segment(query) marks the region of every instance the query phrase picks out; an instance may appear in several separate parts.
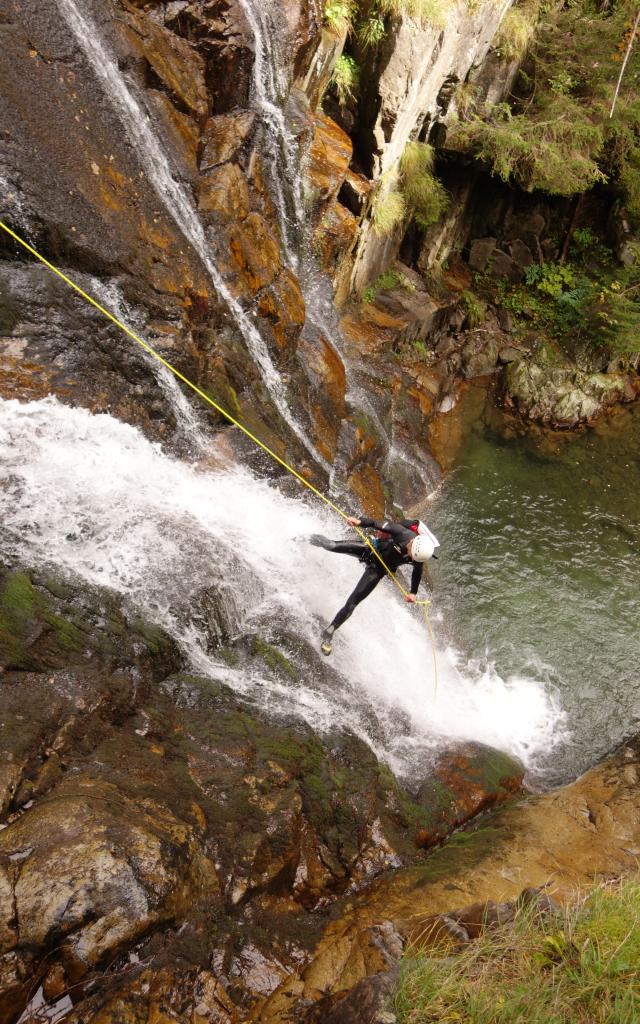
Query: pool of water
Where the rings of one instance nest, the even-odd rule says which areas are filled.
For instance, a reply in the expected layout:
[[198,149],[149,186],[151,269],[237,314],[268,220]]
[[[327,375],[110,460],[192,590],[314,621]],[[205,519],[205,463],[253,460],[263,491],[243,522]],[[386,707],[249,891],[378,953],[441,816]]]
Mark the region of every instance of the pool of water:
[[638,632],[640,577],[640,403],[636,401],[582,434],[524,432],[487,405],[474,423],[438,495],[428,511],[429,521],[442,541],[441,557],[434,567],[437,609],[445,641],[465,660],[496,671],[505,679],[526,677],[545,683],[565,714],[558,719],[559,742],[538,761],[537,778],[547,784],[562,783],[588,768],[640,727],[640,637]]

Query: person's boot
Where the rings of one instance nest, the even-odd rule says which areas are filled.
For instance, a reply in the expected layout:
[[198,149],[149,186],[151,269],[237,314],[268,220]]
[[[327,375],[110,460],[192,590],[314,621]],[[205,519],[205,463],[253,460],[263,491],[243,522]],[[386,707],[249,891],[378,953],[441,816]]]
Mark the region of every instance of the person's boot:
[[332,639],[335,628],[333,625],[329,625],[323,632],[321,636],[321,649],[322,653],[328,656],[332,653]]
[[309,543],[314,546],[320,547],[330,551],[335,547],[335,542],[321,535],[311,535],[309,538]]

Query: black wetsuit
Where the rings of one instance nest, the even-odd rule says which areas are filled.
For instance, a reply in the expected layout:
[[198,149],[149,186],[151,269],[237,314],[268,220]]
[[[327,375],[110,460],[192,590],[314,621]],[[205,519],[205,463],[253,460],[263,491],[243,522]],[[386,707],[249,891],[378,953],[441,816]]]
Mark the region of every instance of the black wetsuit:
[[[414,562],[406,552],[406,545],[416,537],[416,532],[409,527],[416,521],[404,519],[400,522],[386,521],[382,522],[366,518],[360,518],[360,525],[365,528],[383,531],[390,536],[374,542],[380,556],[391,573],[395,573],[400,565],[412,564],[411,593],[416,595],[423,573],[423,563]],[[340,553],[344,553],[356,557],[366,565],[364,573],[343,607],[339,610],[331,624],[337,630],[351,615],[356,607],[371,593],[386,574],[385,568],[365,542],[333,542],[328,549]]]

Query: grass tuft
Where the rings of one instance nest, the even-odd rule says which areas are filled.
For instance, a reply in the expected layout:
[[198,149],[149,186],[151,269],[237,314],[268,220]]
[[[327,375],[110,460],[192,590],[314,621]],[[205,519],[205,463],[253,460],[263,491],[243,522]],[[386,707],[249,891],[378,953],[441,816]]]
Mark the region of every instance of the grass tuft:
[[351,31],[357,11],[358,4],[356,0],[327,0],[324,9],[324,19],[327,25],[340,35],[345,34]]
[[372,220],[375,233],[379,235],[389,235],[404,219],[406,212],[406,205],[404,197],[400,191],[393,189],[375,200],[372,213]]
[[396,1011],[400,1024],[428,1024],[455,1021],[462,1024],[635,1024],[640,1020],[640,880],[636,877],[616,884],[602,884],[571,907],[541,918],[533,904],[518,909],[514,923],[490,930],[452,956],[443,956],[441,951],[426,951],[415,944],[405,955],[396,1000]]
[[344,107],[349,101],[355,97],[358,91],[360,79],[360,68],[356,61],[348,55],[343,54],[337,59],[329,85],[334,88],[340,106]]
[[415,221],[424,230],[440,219],[448,204],[448,194],[441,183],[432,172],[434,153],[432,147],[425,143],[409,142],[406,147],[400,162],[401,188],[407,204],[412,208]]

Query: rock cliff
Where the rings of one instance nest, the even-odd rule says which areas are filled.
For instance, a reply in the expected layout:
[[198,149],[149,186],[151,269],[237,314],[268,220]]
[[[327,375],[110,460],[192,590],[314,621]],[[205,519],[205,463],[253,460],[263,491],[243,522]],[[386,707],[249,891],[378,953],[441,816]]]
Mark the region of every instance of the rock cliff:
[[[324,21],[321,0],[280,0],[267,10],[251,0],[0,0],[1,217],[314,483],[373,513],[410,506],[433,490],[447,461],[438,446],[438,414],[451,407],[463,382],[506,366],[504,400],[522,413],[565,427],[588,421],[608,405],[637,393],[630,367],[571,367],[546,345],[523,345],[504,310],[470,292],[473,272],[515,284],[554,246],[552,223],[572,224],[571,205],[504,190],[445,143],[446,115],[469,80],[497,101],[509,92],[515,68],[489,48],[510,3],[451,3],[442,26],[399,13],[386,17],[384,38],[373,51]],[[351,1019],[369,975],[386,991],[403,944],[422,919],[471,900],[502,899],[557,872],[560,883],[626,867],[637,852],[637,751],[634,745],[563,793],[538,797],[429,854],[454,828],[521,793],[522,767],[500,753],[468,744],[425,764],[420,785],[406,790],[363,740],[338,727],[321,736],[287,712],[271,713],[221,680],[193,674],[175,640],[112,592],[4,557],[0,578],[1,825],[0,851],[0,1024],[15,1024],[27,1007],[58,1006],[74,1024],[156,1021],[220,1024]],[[131,423],[177,456],[192,456],[189,411],[171,383],[122,333],[0,232],[0,397],[27,401],[48,395]],[[249,676],[260,674],[284,693],[310,679],[341,685],[313,650],[287,631],[234,631],[218,590],[198,596],[207,638],[228,665]],[[447,212],[423,231],[403,215],[386,234],[374,219],[409,144],[432,145],[446,158]],[[275,472],[212,412],[202,426],[204,465],[241,458],[262,474]],[[363,67],[359,99],[340,104],[329,82],[346,45]]]

